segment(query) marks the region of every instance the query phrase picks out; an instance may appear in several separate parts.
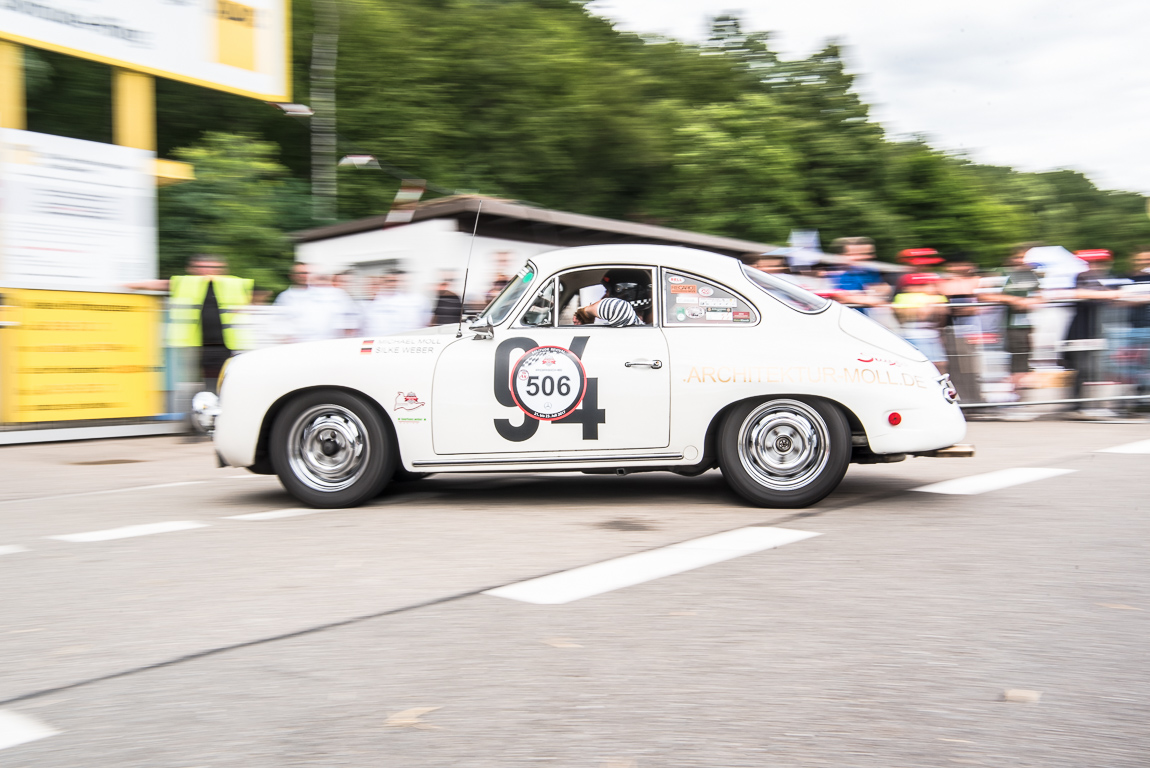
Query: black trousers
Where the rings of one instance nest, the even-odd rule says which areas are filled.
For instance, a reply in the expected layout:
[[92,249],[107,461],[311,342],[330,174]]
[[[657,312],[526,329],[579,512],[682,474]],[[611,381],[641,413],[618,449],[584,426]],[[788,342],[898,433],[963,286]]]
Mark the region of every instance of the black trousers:
[[205,390],[213,392],[217,392],[217,381],[223,365],[232,353],[225,345],[206,345],[201,348],[200,364]]

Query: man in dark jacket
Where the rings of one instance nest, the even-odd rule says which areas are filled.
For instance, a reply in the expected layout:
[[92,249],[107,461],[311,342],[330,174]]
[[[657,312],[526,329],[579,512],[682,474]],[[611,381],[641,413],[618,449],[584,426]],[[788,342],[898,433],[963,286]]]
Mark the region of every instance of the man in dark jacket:
[[436,326],[460,322],[462,313],[462,303],[460,297],[451,291],[452,276],[445,272],[441,274],[437,290],[437,297],[433,312],[432,324]]

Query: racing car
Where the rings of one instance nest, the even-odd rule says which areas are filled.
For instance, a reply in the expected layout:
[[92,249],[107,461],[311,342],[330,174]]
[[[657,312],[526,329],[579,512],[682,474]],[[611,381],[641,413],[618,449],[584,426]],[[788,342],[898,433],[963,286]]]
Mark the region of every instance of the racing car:
[[220,463],[278,477],[287,491],[304,504],[325,509],[357,506],[384,492],[390,483],[435,473],[547,471],[624,474],[663,470],[693,477],[717,467],[733,490],[753,506],[792,508],[810,506],[837,488],[850,463],[896,462],[910,455],[961,455],[966,426],[952,384],[919,351],[864,315],[728,256],[681,247],[649,245],[600,245],[557,250],[532,257],[481,314],[465,322],[386,336],[292,344],[245,353],[231,359],[221,376],[218,404],[209,394],[196,397],[199,419],[212,432]]

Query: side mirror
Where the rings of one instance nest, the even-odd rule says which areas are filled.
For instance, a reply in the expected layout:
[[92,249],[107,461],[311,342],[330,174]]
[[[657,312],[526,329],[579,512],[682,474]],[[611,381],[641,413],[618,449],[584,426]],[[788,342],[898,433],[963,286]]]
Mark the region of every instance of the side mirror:
[[472,340],[489,340],[494,338],[494,328],[489,318],[485,325],[479,325],[469,326],[469,330],[470,330],[476,333]]

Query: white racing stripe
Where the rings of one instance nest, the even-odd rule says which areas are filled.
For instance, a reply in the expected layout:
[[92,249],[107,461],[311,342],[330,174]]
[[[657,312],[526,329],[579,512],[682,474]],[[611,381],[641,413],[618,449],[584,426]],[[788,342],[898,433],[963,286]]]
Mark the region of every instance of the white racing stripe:
[[59,732],[35,719],[25,715],[5,710],[0,710],[0,750],[58,734]]
[[959,495],[975,495],[1071,473],[1076,470],[1041,468],[1023,468],[1008,469],[941,482],[911,489],[915,491],[940,494]]
[[327,509],[295,508],[289,508],[287,509],[276,510],[254,513],[250,513],[226,517],[225,519],[253,521],[257,521],[287,518],[308,515],[332,511]]
[[46,538],[77,543],[95,542],[134,537],[206,527],[208,524],[196,521],[171,521],[165,522],[135,525],[112,529],[82,533],[52,536]]
[[1122,454],[1150,454],[1150,440],[1145,440],[1096,451],[1096,452]]
[[27,548],[19,545],[0,545],[0,555],[15,554],[28,551]]
[[683,572],[820,535],[818,533],[770,527],[747,527],[635,554],[489,590],[485,594],[536,604],[562,604]]

